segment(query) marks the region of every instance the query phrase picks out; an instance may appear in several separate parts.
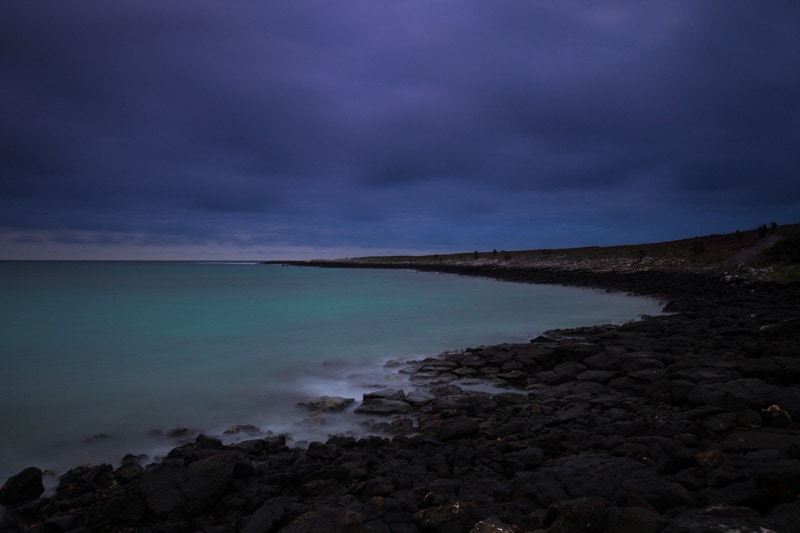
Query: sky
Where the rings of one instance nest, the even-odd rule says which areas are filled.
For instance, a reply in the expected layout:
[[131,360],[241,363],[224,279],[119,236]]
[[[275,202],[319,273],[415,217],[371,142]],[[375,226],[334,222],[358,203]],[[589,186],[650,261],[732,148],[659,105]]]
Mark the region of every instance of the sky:
[[800,221],[800,2],[717,0],[632,1],[314,0],[271,1],[83,0],[4,0],[0,6],[0,259],[297,259],[647,243]]

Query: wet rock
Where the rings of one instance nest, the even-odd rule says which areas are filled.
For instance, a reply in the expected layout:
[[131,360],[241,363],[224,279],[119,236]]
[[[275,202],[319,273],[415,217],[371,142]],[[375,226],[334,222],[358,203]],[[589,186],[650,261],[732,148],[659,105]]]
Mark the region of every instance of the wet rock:
[[718,466],[721,460],[722,454],[721,450],[704,450],[696,453],[694,457],[696,462],[699,467],[707,471],[712,470]]
[[782,459],[778,460],[768,460],[756,467],[752,473],[752,476],[760,490],[775,502],[786,503],[795,501],[800,493],[800,461],[793,459]]
[[474,437],[479,434],[480,428],[478,421],[472,418],[462,416],[444,420],[440,423],[437,433],[437,439],[441,441],[445,441],[457,439],[464,439]]
[[355,409],[355,412],[365,414],[383,415],[402,414],[406,413],[412,408],[406,400],[404,391],[395,389],[387,389],[364,394],[362,404]]
[[424,531],[434,531],[446,533],[459,533],[470,530],[473,523],[469,512],[471,505],[457,502],[450,504],[435,506],[421,510],[414,514],[414,519]]
[[740,507],[747,506],[752,511],[752,507],[760,507],[769,505],[769,500],[752,480],[744,480],[730,483],[720,488],[706,489],[700,492],[700,495],[707,504],[715,506],[725,506],[729,507],[734,506]]
[[316,441],[312,441],[309,445],[306,451],[306,456],[316,459],[326,460],[330,460],[337,456],[339,452],[335,446]]
[[503,392],[491,396],[491,399],[498,405],[525,405],[531,401],[530,395],[526,394],[511,392]]
[[521,450],[507,454],[506,454],[505,458],[518,462],[526,468],[534,468],[541,465],[544,460],[544,453],[539,447],[527,447]]
[[553,367],[553,372],[559,375],[569,376],[571,382],[574,378],[588,368],[583,364],[578,362],[566,362],[558,364]]
[[756,411],[752,410],[744,410],[736,414],[735,418],[735,422],[738,426],[742,427],[751,428],[756,428],[761,427],[762,423],[762,419],[760,414]]
[[570,341],[566,341],[558,344],[553,354],[564,359],[581,360],[589,356],[593,355],[602,351],[602,346],[590,342]]
[[58,515],[47,518],[44,522],[46,525],[59,531],[68,531],[72,529],[72,525],[76,522],[77,518],[75,514],[65,514],[61,515]]
[[776,427],[785,428],[792,424],[793,420],[790,414],[779,406],[775,404],[773,404],[762,410],[766,418],[771,426]]
[[577,375],[576,379],[580,381],[592,381],[602,383],[607,383],[618,375],[618,371],[608,370],[586,370]]
[[619,366],[621,370],[627,373],[635,372],[649,369],[664,368],[664,364],[658,354],[651,352],[629,352],[619,357]]
[[767,533],[771,530],[759,526],[757,518],[743,518],[739,516],[721,516],[717,513],[718,507],[712,506],[707,510],[690,510],[679,514],[672,518],[667,527],[663,529],[661,533],[726,533],[734,531],[738,533]]
[[784,384],[797,384],[800,379],[800,361],[797,357],[789,356],[775,356],[769,360],[778,367],[778,370],[769,374],[769,377],[775,381]]
[[606,505],[604,501],[598,498],[579,498],[559,503],[555,508],[556,518],[548,529],[548,533],[570,533],[579,531],[589,533],[600,533],[606,529]]
[[590,406],[582,402],[574,402],[576,403],[571,403],[557,409],[553,414],[555,421],[560,424],[585,417],[590,410]]
[[501,519],[495,517],[477,522],[469,531],[469,533],[516,533],[517,528],[502,521]]
[[250,435],[258,435],[263,432],[257,427],[251,424],[244,424],[242,425],[234,425],[227,428],[223,433],[227,435],[243,433]]
[[106,464],[101,465],[77,467],[68,471],[59,478],[59,482],[56,491],[56,495],[60,498],[67,500],[74,500],[86,496],[96,496],[98,492],[106,491],[113,486],[116,482],[113,475],[113,466]]
[[283,496],[278,496],[267,501],[248,519],[246,524],[242,530],[242,533],[260,533],[273,530],[278,525],[285,515],[292,501],[291,497]]
[[608,517],[607,533],[657,533],[662,531],[668,523],[668,520],[652,510],[640,507],[614,507],[609,510]]
[[44,488],[42,480],[42,472],[39,468],[33,467],[28,467],[17,474],[9,478],[0,490],[0,505],[11,507],[17,506],[36,499],[44,492]]
[[309,397],[299,402],[299,405],[307,407],[312,411],[335,412],[341,412],[355,402],[355,398],[351,398],[328,396],[319,396],[317,397]]
[[180,461],[172,460],[152,465],[145,470],[137,484],[138,489],[143,496],[148,509],[156,515],[164,517],[178,510],[185,502],[185,498],[179,487],[185,468]]
[[410,404],[404,401],[391,400],[376,398],[378,399],[365,399],[364,402],[355,409],[355,413],[379,415],[385,415],[404,414],[410,411],[411,407]]
[[[172,439],[187,439],[193,436],[195,432],[185,427],[177,427],[167,431],[166,436]],[[158,433],[150,432],[154,435]]]
[[732,413],[721,413],[711,417],[703,422],[703,427],[707,430],[716,433],[723,433],[735,427],[736,419],[736,414]]
[[225,451],[193,462],[186,467],[182,461],[175,459],[149,466],[142,475],[137,484],[139,490],[143,496],[148,509],[159,516],[166,516],[184,508],[188,513],[196,513],[218,499],[226,490],[235,477],[245,475],[253,471],[249,459],[234,451]]
[[505,380],[511,383],[524,383],[528,378],[528,373],[524,371],[518,370],[512,370],[507,372],[501,372],[495,375],[497,378]]
[[793,319],[787,320],[780,323],[762,326],[760,330],[761,333],[772,339],[779,339],[797,337],[800,333],[800,319]]
[[798,448],[798,443],[800,443],[800,431],[794,430],[782,431],[776,428],[762,428],[758,429],[737,429],[728,434],[723,442],[723,444],[726,448],[739,453],[760,450],[779,450],[786,456],[797,456]]
[[364,518],[362,514],[351,510],[341,509],[326,509],[322,510],[309,511],[296,518],[284,527],[280,529],[281,533],[306,533],[312,531],[316,533],[366,533],[372,530],[364,522]]
[[631,379],[652,383],[665,378],[667,374],[667,372],[664,368],[650,368],[629,372],[627,376]]
[[415,390],[406,395],[406,401],[413,406],[417,408],[428,404],[435,399],[434,395],[428,392],[421,390]]
[[91,529],[105,529],[108,524],[114,523],[131,525],[140,522],[146,512],[146,508],[141,496],[133,490],[110,490],[103,493],[98,501],[88,509],[85,515],[86,525]]
[[695,405],[710,406],[716,406],[731,411],[760,409],[770,404],[776,393],[776,387],[772,386],[757,378],[743,378],[726,382],[704,383],[698,384],[689,391],[687,399]]
[[477,354],[472,353],[468,353],[463,355],[458,358],[458,363],[463,366],[470,367],[476,369],[485,366],[487,362],[485,358]]
[[710,367],[699,365],[694,362],[688,361],[676,364],[668,368],[670,379],[675,380],[682,380],[694,383],[709,383],[726,382],[739,376],[735,372],[728,368]]

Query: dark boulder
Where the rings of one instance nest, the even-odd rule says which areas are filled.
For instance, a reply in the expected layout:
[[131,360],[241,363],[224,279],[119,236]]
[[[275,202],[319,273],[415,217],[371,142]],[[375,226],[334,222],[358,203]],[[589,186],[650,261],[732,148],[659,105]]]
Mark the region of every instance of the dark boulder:
[[605,531],[607,522],[605,502],[599,498],[584,497],[559,503],[555,508],[556,518],[548,530],[549,533],[571,533],[575,532],[598,533]]
[[372,530],[364,522],[364,516],[360,513],[351,510],[341,509],[324,509],[307,512],[294,519],[287,525],[279,530],[283,533],[304,533],[308,532],[323,533],[366,533]]
[[42,481],[42,472],[39,468],[33,467],[28,467],[17,474],[9,478],[0,490],[0,504],[10,507],[17,506],[36,499],[44,492],[44,487]]
[[383,415],[402,414],[406,413],[411,409],[411,405],[407,402],[404,391],[395,389],[387,389],[364,394],[362,404],[355,409],[356,413],[366,414]]
[[167,516],[178,510],[185,502],[185,498],[179,487],[181,478],[186,469],[180,460],[169,460],[148,467],[144,472],[138,482],[137,486],[145,501],[147,508],[157,516]]
[[446,533],[460,533],[469,530],[475,521],[471,518],[470,511],[473,505],[469,503],[454,502],[456,503],[434,506],[423,509],[414,514],[414,518],[423,531],[434,531]]
[[699,406],[714,406],[735,412],[741,410],[751,409],[755,410],[762,409],[773,403],[778,391],[776,387],[768,384],[757,378],[744,378],[722,382],[697,384],[688,392],[687,399],[693,404]]
[[478,421],[475,419],[461,416],[444,420],[440,423],[437,433],[438,440],[447,441],[457,439],[463,439],[475,437],[479,434],[480,428]]
[[195,462],[189,465],[180,481],[179,488],[187,500],[187,512],[196,513],[210,504],[218,500],[225,492],[232,480],[252,472],[252,466],[247,458],[236,452],[227,451]]
[[310,409],[315,411],[317,410],[325,412],[338,412],[342,411],[355,402],[355,398],[351,398],[328,396],[320,396],[318,397],[309,397],[299,402],[299,405],[308,407]]
[[282,520],[292,502],[291,497],[282,496],[278,496],[267,501],[250,517],[241,533],[260,533],[274,530],[275,526]]
[[182,461],[175,459],[149,466],[138,481],[138,487],[149,510],[159,516],[167,516],[183,510],[191,514],[196,513],[218,500],[225,492],[234,478],[245,476],[253,471],[250,460],[236,451],[223,451],[191,463],[186,467]]
[[537,447],[529,447],[518,451],[507,454],[505,458],[521,463],[526,468],[534,468],[541,465],[543,463],[544,457],[543,451]]
[[616,507],[609,510],[608,517],[607,533],[657,533],[663,530],[666,526],[668,521],[657,513],[649,509],[641,507]]

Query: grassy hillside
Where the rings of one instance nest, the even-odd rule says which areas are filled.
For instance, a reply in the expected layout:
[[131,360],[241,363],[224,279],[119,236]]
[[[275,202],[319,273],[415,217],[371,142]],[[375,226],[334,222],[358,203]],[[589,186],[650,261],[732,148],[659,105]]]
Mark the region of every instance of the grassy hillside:
[[349,259],[344,261],[365,264],[401,263],[411,266],[415,264],[478,264],[516,267],[552,268],[574,270],[613,270],[617,271],[666,270],[699,271],[778,281],[800,280],[800,223],[782,226],[772,225],[732,233],[692,237],[675,241],[630,245],[557,249],[472,251],[467,253],[418,256],[366,257]]

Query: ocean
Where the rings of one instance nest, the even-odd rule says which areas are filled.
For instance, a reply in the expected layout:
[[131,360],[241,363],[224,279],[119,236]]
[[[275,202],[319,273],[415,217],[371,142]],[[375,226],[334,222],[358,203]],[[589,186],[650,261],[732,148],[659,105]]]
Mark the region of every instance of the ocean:
[[[472,346],[526,341],[548,329],[620,322],[660,312],[661,305],[653,299],[568,287],[511,283],[479,278],[398,270],[328,269],[240,263],[161,262],[0,262],[0,482],[29,465],[59,473],[79,464],[107,462],[117,465],[125,453],[147,454],[151,461],[177,444],[165,435],[173,428],[183,427],[210,435],[221,435],[229,426],[251,424],[265,432],[288,433],[295,443],[326,439],[330,433],[359,434],[361,418],[348,412],[310,420],[308,411],[296,404],[303,397],[322,394],[360,398],[362,393],[385,387],[408,388],[397,366],[386,362],[415,359]],[[253,438],[241,433],[224,439]]]

